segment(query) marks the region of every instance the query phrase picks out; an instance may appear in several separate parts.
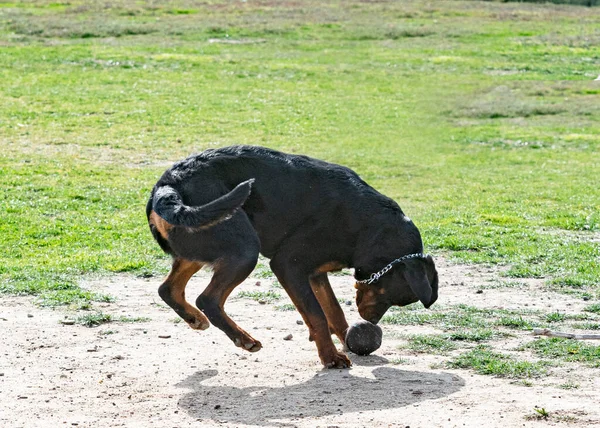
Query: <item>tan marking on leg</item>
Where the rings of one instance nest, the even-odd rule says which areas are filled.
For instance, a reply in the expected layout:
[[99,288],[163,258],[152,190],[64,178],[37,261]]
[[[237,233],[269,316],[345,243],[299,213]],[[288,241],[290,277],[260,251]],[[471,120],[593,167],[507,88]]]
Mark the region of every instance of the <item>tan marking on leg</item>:
[[[309,330],[310,337],[316,343],[319,356],[322,363],[326,368],[348,368],[353,365],[346,354],[337,350],[331,338],[330,330],[326,316],[325,319],[313,313],[304,311],[304,304],[297,300],[297,296],[289,294],[291,299],[304,321]],[[280,283],[286,288],[284,282],[279,278]]]
[[168,241],[168,235],[170,230],[172,229],[173,225],[169,223],[161,217],[155,212],[152,210],[149,218],[149,222],[155,226],[157,230],[164,239]]
[[336,335],[345,347],[345,336],[348,329],[348,324],[342,309],[333,291],[325,273],[317,275],[309,279],[311,287],[318,301],[326,316],[330,331]]
[[332,261],[324,264],[318,267],[315,272],[318,273],[325,273],[335,271],[339,271],[348,266],[340,262],[334,261]]
[[261,342],[253,338],[250,334],[234,322],[224,311],[224,306],[227,299],[236,287],[243,282],[253,269],[254,265],[248,268],[246,272],[242,270],[236,278],[235,273],[235,266],[230,265],[222,262],[218,262],[213,266],[214,274],[209,284],[200,297],[205,300],[215,302],[211,305],[207,305],[201,308],[210,318],[213,325],[226,333],[231,339],[235,345],[249,352],[258,352],[262,347]]
[[164,284],[168,284],[170,295],[172,302],[183,310],[188,319],[184,319],[192,329],[204,330],[211,326],[206,316],[200,311],[188,303],[185,298],[185,288],[189,280],[203,265],[202,263],[183,259],[176,259],[173,263],[172,268]]

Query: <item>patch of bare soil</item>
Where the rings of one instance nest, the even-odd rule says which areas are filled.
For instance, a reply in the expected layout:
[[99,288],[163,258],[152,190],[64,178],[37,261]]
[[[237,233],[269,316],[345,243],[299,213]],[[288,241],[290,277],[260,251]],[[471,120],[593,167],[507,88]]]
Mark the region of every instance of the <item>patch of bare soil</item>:
[[[230,316],[264,344],[262,351],[252,354],[239,350],[214,326],[205,331],[193,331],[160,301],[156,291],[161,279],[120,276],[85,281],[84,288],[114,295],[116,303],[96,304],[96,309],[117,317],[148,317],[149,322],[114,322],[93,328],[60,323],[72,313],[36,307],[29,298],[3,297],[0,301],[0,426],[11,427],[79,426],[88,427],[217,427],[484,427],[600,426],[600,384],[597,371],[575,363],[551,370],[549,377],[533,380],[529,387],[520,382],[475,374],[471,371],[442,368],[443,357],[413,353],[397,347],[405,342],[401,336],[419,331],[418,326],[384,326],[383,346],[370,357],[350,355],[354,365],[350,370],[323,370],[298,312],[277,310],[286,300],[265,304],[246,298],[230,298],[226,308]],[[585,304],[577,298],[546,292],[538,281],[524,281],[519,288],[493,288],[499,277],[496,269],[451,265],[438,260],[441,285],[439,305],[465,303],[473,306],[497,308],[533,308],[575,311]],[[331,281],[337,296],[353,302],[352,277],[332,276]],[[187,295],[195,297],[207,282],[210,273],[202,273],[191,281]],[[250,278],[238,290],[267,291],[269,280]],[[349,322],[360,319],[353,304],[343,305]],[[532,418],[535,406],[546,409],[551,415],[548,420]],[[562,390],[559,385],[568,383],[580,385],[577,389]],[[525,331],[516,342],[534,340]]]

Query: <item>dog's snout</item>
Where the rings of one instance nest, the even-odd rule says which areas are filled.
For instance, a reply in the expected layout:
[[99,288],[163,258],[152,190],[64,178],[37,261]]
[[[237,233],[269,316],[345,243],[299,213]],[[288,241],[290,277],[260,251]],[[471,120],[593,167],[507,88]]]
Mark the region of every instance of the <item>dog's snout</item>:
[[380,315],[374,315],[370,317],[366,320],[370,322],[373,324],[377,324],[380,320],[383,317]]

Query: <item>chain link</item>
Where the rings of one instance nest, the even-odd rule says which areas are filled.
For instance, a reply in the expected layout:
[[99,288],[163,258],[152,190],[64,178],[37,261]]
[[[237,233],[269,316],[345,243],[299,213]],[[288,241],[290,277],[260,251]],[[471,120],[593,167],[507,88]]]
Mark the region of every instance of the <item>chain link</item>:
[[357,280],[356,283],[361,284],[365,284],[370,285],[376,282],[384,275],[391,270],[394,264],[401,262],[408,259],[417,258],[425,258],[427,254],[419,253],[415,253],[413,254],[406,255],[394,260],[387,265],[379,271],[371,274],[369,278],[364,280]]

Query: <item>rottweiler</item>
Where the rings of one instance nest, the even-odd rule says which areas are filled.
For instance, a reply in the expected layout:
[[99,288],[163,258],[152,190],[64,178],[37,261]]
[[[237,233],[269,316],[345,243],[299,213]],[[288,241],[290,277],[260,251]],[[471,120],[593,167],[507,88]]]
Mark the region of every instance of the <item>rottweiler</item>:
[[[304,320],[311,340],[315,341],[322,364],[329,368],[344,368],[352,365],[346,354],[337,350],[330,335],[335,334],[344,346],[348,324],[328,280],[327,273],[347,268],[354,268],[357,307],[361,317],[376,324],[392,305],[402,306],[419,301],[427,308],[436,301],[438,293],[438,277],[432,257],[423,253],[423,243],[418,229],[393,200],[377,192],[349,168],[305,156],[289,154],[258,146],[232,146],[207,150],[176,163],[164,173],[152,190],[146,210],[151,233],[162,249],[173,257],[172,269],[158,291],[161,298],[193,329],[205,330],[212,324],[224,332],[238,347],[254,353],[262,348],[261,343],[240,327],[224,312],[225,301],[234,289],[252,273],[260,254],[269,259],[271,268]],[[204,266],[211,266],[214,273],[207,287],[196,299],[196,309],[185,300],[185,288],[188,280]]]

